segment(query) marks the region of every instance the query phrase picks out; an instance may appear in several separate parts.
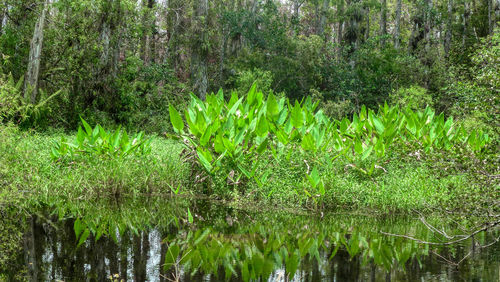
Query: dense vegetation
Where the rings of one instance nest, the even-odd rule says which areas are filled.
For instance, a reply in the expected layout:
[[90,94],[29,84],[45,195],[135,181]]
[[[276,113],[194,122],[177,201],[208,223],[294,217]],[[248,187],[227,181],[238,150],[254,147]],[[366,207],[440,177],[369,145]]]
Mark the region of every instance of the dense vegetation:
[[169,131],[168,106],[189,100],[190,91],[201,97],[220,88],[237,90],[243,96],[255,80],[263,92],[282,93],[293,100],[311,96],[320,100],[325,113],[340,119],[361,109],[362,104],[374,109],[385,101],[417,107],[433,106],[437,111],[465,119],[470,127],[498,128],[498,50],[499,39],[496,27],[500,8],[497,1],[394,0],[390,1],[350,0],[297,0],[281,1],[265,0],[226,1],[179,0],[163,1],[148,0],[78,1],[5,0],[0,5],[0,94],[0,111],[3,118],[28,127],[63,127],[74,131],[83,116],[90,124],[119,125],[151,132]]
[[386,210],[404,210],[443,207],[491,206],[498,194],[499,78],[500,42],[498,1],[446,1],[296,0],[284,1],[262,0],[230,1],[182,0],[160,1],[151,0],[71,1],[5,0],[0,5],[0,170],[2,193],[14,192],[9,201],[27,196],[41,200],[59,196],[91,199],[105,195],[166,192],[195,194],[218,198],[320,208],[328,207],[371,208]]
[[[140,268],[149,247],[149,232],[156,226],[161,235],[162,272],[175,279],[196,271],[247,280],[265,278],[284,265],[289,280],[310,262],[318,266],[325,256],[354,264],[393,270],[417,262],[434,252],[460,254],[470,247],[472,253],[498,242],[500,200],[500,1],[494,0],[115,0],[1,0],[0,5],[0,235],[0,280],[37,280],[34,263],[43,256],[35,248],[36,226],[55,238],[66,238],[59,243],[51,238],[53,259],[70,277],[105,280],[97,270],[97,260],[107,256],[95,243],[102,237],[106,245],[123,247],[120,261],[127,263],[129,246],[134,241],[134,272]],[[400,228],[387,214],[418,214],[426,228]],[[196,204],[201,201],[245,209],[213,216]],[[380,227],[378,221],[323,216],[332,210],[381,216]],[[461,233],[440,231],[422,218],[434,212]],[[445,244],[458,237],[473,240],[461,246],[422,248],[423,239]],[[380,234],[383,230],[405,233],[421,238],[412,241]],[[288,216],[304,209],[306,216]],[[109,267],[118,262],[115,251]],[[367,232],[356,229],[359,222]],[[120,266],[124,278],[128,269]],[[259,215],[255,210],[270,210]]]

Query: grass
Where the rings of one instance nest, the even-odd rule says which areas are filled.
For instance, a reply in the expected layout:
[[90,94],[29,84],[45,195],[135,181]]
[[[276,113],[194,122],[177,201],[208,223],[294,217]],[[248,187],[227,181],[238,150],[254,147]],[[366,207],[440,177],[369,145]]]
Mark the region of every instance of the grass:
[[[24,195],[24,198],[42,200],[52,197],[58,197],[72,199],[90,200],[97,197],[118,196],[124,194],[128,195],[161,193],[170,191],[170,186],[184,185],[187,180],[186,175],[187,171],[178,157],[180,148],[175,142],[155,137],[151,143],[152,153],[142,157],[129,157],[117,159],[111,158],[84,158],[73,161],[55,162],[50,157],[51,146],[65,134],[43,134],[32,132],[23,132],[11,127],[5,127],[0,130],[0,181],[3,193],[7,191],[11,194]],[[64,136],[69,139],[74,137]]]
[[284,161],[278,167],[266,167],[266,163],[262,162],[261,172],[270,172],[268,177],[261,186],[251,183],[244,185],[232,185],[224,175],[216,176],[212,183],[195,183],[189,167],[179,158],[182,148],[178,142],[161,137],[154,137],[151,144],[151,154],[144,156],[131,156],[123,158],[83,158],[72,161],[55,162],[51,159],[50,152],[52,145],[63,136],[70,140],[75,137],[60,132],[50,133],[40,133],[28,131],[19,131],[16,127],[2,126],[0,132],[0,206],[14,204],[32,204],[36,205],[56,200],[79,201],[88,201],[109,197],[115,198],[140,195],[173,194],[171,188],[181,187],[179,193],[186,195],[201,195],[243,203],[256,203],[289,207],[296,207],[336,209],[365,209],[383,212],[401,212],[430,208],[445,207],[466,191],[470,193],[481,193],[471,183],[469,174],[443,174],[425,162],[403,160],[389,156],[384,161],[384,171],[380,170],[372,176],[366,176],[348,166],[349,161],[341,159],[321,167],[321,172],[326,192],[321,198],[305,194],[303,170],[307,163],[302,160],[300,154],[293,155],[289,161]]

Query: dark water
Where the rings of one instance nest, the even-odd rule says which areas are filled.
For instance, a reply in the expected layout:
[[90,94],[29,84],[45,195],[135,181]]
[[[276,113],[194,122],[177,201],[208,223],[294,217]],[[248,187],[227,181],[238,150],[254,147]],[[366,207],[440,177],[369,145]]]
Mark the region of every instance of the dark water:
[[[260,212],[200,202],[136,200],[119,204],[87,204],[70,208],[43,208],[21,219],[12,220],[22,231],[18,241],[12,239],[12,244],[19,244],[18,249],[6,260],[0,280],[17,280],[23,278],[34,281],[111,281],[110,276],[116,281],[221,281],[225,280],[296,281],[500,281],[500,243],[485,248],[479,246],[493,241],[497,232],[478,234],[474,239],[450,246],[429,247],[406,239],[383,235],[380,231],[411,235],[424,240],[439,242],[444,237],[431,231],[417,219],[391,218],[377,218],[365,215],[340,214],[319,216],[308,214],[292,214],[275,210]],[[450,223],[428,219],[433,225],[446,228],[447,235],[459,234]]]

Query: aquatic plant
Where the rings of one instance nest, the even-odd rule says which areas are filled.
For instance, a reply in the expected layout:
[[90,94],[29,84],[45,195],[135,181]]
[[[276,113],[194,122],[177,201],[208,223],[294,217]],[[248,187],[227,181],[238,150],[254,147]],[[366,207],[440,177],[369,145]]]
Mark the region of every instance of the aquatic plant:
[[240,98],[236,93],[232,93],[230,99],[226,102],[222,91],[208,96],[204,102],[192,94],[190,103],[183,116],[171,105],[169,109],[170,119],[176,133],[173,137],[181,140],[185,147],[185,159],[192,163],[199,179],[213,178],[217,173],[224,175],[229,183],[240,184],[252,180],[260,186],[269,175],[269,171],[262,171],[260,167],[264,161],[278,162],[290,158],[291,154],[301,154],[307,167],[304,179],[304,192],[310,196],[316,194],[323,195],[325,191],[318,169],[325,162],[331,162],[341,156],[350,161],[349,166],[370,177],[377,170],[385,170],[379,163],[394,142],[399,146],[431,152],[435,150],[450,150],[455,146],[464,144],[479,154],[489,141],[488,135],[480,131],[467,132],[454,121],[452,117],[445,119],[444,114],[438,115],[429,107],[422,111],[402,110],[398,107],[385,104],[376,112],[363,106],[358,114],[354,114],[351,121],[346,117],[341,120],[329,119],[310,97],[300,102],[296,101],[292,102],[284,98],[278,99],[271,93],[265,98],[263,93],[256,90],[254,84],[246,96]]
[[98,124],[93,128],[83,119],[81,119],[84,129],[80,126],[77,133],[75,142],[69,142],[65,137],[61,137],[60,141],[55,143],[51,150],[51,156],[53,160],[59,160],[67,156],[73,157],[77,155],[101,156],[116,157],[123,157],[133,153],[143,155],[151,152],[150,144],[151,140],[145,137],[143,132],[129,136],[125,130],[121,130],[120,127],[113,132],[106,130]]

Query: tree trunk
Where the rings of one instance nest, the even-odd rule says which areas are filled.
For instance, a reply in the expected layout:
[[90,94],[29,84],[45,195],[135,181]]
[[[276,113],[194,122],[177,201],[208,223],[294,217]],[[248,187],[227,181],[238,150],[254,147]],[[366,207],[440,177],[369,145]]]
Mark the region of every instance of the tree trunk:
[[383,47],[385,44],[385,38],[384,38],[387,34],[387,0],[382,0],[381,14],[380,23],[380,35],[382,36],[381,43]]
[[495,19],[493,23],[493,32],[495,32],[495,28],[497,25],[497,23],[500,19],[500,0],[496,0],[495,3],[494,7],[495,11]]
[[469,3],[465,2],[464,5],[463,23],[462,40],[462,48],[465,48],[466,46],[466,41],[467,37],[469,20],[470,10]]
[[294,16],[298,23],[300,19],[300,8],[302,4],[303,4],[305,0],[294,0],[293,3],[293,18]]
[[447,9],[448,15],[447,23],[447,27],[444,43],[445,58],[446,56],[447,58],[450,50],[452,35],[452,19],[453,15],[452,10],[453,6],[453,2],[452,0],[448,0],[448,5]]
[[25,260],[28,270],[28,275],[31,281],[38,281],[38,267],[36,251],[36,242],[35,219],[32,215],[29,220],[30,226],[28,230],[24,236],[24,256]]
[[[345,31],[344,38],[347,43],[352,46],[351,52],[359,48],[361,38],[363,40],[362,26],[361,24],[363,20],[363,16],[362,11],[356,10],[358,11],[352,11],[349,15],[348,23]],[[350,4],[352,3],[356,9],[361,9],[358,4],[361,0],[352,0],[351,3],[348,2],[348,6]]]
[[320,13],[319,21],[318,26],[318,30],[317,28],[318,33],[316,34],[323,36],[325,32],[325,28],[327,16],[329,8],[329,0],[323,0],[322,7]]
[[425,37],[425,45],[428,50],[429,50],[432,39],[432,12],[433,4],[432,0],[426,0],[425,3],[426,3],[425,22],[424,30],[425,34],[424,39]]
[[338,29],[337,27],[337,42],[339,47],[338,52],[339,57],[340,55],[341,47],[343,43],[343,32],[344,18],[343,20],[344,14],[344,0],[340,0],[337,7]]
[[154,38],[153,38],[155,27],[155,22],[151,15],[154,5],[154,0],[143,0],[144,13],[143,20],[143,33],[141,41],[141,58],[145,65],[149,65],[152,59],[153,52],[152,47]]
[[488,2],[488,30],[490,35],[493,34],[494,19],[493,8],[493,0],[487,0]]
[[28,67],[25,79],[24,90],[24,97],[27,102],[29,98],[30,103],[34,104],[36,101],[37,95],[39,74],[41,57],[43,40],[43,31],[45,20],[46,14],[49,6],[49,2],[50,1],[46,0],[43,5],[42,11],[36,23],[32,40],[30,46],[29,58]]
[[121,0],[111,0],[104,2],[103,12],[101,22],[101,31],[100,38],[102,50],[100,61],[101,61],[101,74],[105,78],[109,75],[113,77],[116,76],[117,71],[120,51],[121,37],[121,31],[120,33],[122,12],[121,7]]
[[3,26],[5,14],[6,7],[0,6],[0,35],[2,35],[3,31]]
[[365,10],[366,18],[366,24],[365,37],[365,41],[369,39],[370,35],[370,8],[368,7],[366,7],[366,12]]
[[400,45],[400,28],[401,16],[402,4],[402,0],[397,0],[396,11],[395,25],[394,38],[394,45],[396,49],[399,49]]
[[208,64],[207,60],[208,55],[208,51],[205,45],[207,24],[208,8],[208,0],[195,0],[194,5],[195,19],[193,24],[195,31],[194,33],[195,39],[192,46],[191,69],[195,93],[204,101],[208,87]]

